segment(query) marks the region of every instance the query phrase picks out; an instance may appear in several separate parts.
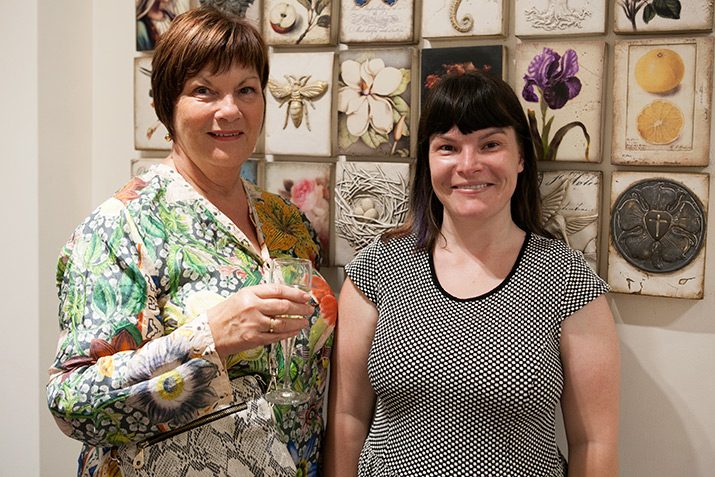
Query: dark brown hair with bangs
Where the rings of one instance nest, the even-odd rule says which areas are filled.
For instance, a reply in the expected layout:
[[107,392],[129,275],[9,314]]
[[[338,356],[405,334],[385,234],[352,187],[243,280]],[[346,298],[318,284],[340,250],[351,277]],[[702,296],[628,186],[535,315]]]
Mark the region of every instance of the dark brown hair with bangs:
[[514,129],[522,156],[524,169],[518,176],[515,191],[511,199],[511,213],[513,221],[520,229],[549,237],[553,236],[541,225],[541,205],[536,158],[527,120],[517,96],[507,82],[476,71],[444,75],[429,92],[420,117],[417,142],[417,158],[412,176],[408,217],[403,225],[383,235],[383,240],[415,234],[418,249],[432,250],[440,233],[443,217],[444,207],[433,191],[429,161],[429,144],[434,135],[445,133],[456,126],[465,135],[478,130],[493,127],[510,127]]
[[266,45],[259,32],[248,22],[232,14],[211,6],[203,6],[185,12],[174,19],[169,30],[162,35],[155,50],[152,62],[151,86],[155,109],[159,119],[166,127],[170,135],[174,135],[173,124],[175,106],[186,82],[208,66],[212,69],[212,74],[223,73],[236,64],[243,67],[254,68],[260,78],[262,88],[265,88],[269,74],[268,53]]

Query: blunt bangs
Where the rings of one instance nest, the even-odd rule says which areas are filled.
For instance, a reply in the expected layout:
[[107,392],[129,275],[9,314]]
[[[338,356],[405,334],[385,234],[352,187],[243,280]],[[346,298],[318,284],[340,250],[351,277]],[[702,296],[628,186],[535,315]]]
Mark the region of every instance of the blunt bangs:
[[429,96],[425,110],[429,114],[424,119],[427,130],[426,140],[435,134],[442,134],[456,126],[462,134],[469,134],[475,131],[492,127],[512,127],[518,135],[528,131],[522,130],[526,124],[521,122],[514,112],[522,113],[521,106],[515,96],[510,102],[513,93],[505,95],[497,83],[484,76],[466,75],[464,76],[448,76],[443,79],[444,84],[433,94]]
[[183,65],[179,61],[178,70],[184,70],[184,81],[196,75],[208,65],[211,69],[212,74],[220,74],[229,70],[233,65],[237,64],[243,67],[253,67],[259,75],[263,88],[267,82],[268,76],[265,47],[260,38],[247,24],[241,24],[232,22],[227,24],[219,18],[210,20],[206,25],[197,24],[192,27],[187,34],[191,41],[186,43],[183,50],[175,52],[179,57],[185,61]]

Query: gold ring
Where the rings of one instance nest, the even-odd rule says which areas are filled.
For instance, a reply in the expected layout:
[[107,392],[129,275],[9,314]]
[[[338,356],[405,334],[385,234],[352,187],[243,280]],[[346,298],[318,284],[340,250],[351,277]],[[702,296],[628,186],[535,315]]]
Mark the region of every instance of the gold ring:
[[269,328],[268,333],[274,333],[274,325],[275,319],[273,318],[270,319],[270,324]]

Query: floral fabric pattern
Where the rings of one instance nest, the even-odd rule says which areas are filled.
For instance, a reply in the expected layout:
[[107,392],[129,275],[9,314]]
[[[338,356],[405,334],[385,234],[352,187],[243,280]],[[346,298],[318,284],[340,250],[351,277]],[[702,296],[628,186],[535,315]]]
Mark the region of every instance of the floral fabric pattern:
[[[60,255],[57,272],[61,332],[47,390],[49,408],[63,433],[86,443],[79,458],[78,476],[122,476],[111,455],[115,446],[136,442],[185,424],[231,400],[230,379],[247,374],[260,374],[268,383],[272,367],[279,372],[285,363],[271,363],[270,347],[259,347],[228,357],[224,366],[216,351],[205,311],[242,288],[262,282],[265,262],[271,257],[292,256],[311,259],[317,266],[320,260],[320,244],[307,219],[292,204],[243,181],[261,247],[258,255],[244,234],[212,204],[202,197],[173,169],[163,164],[132,180],[97,209],[75,231]],[[335,298],[327,283],[316,272],[312,294],[316,306],[309,331],[296,342],[301,355],[290,364],[297,387],[310,391],[311,401],[297,408],[274,407],[275,420],[299,469],[313,476],[319,460],[325,387],[337,309]]]

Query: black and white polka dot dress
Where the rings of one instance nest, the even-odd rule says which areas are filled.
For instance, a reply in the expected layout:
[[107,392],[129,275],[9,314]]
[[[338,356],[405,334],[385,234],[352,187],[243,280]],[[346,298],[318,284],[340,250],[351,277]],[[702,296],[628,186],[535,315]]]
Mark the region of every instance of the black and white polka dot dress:
[[446,293],[437,282],[430,253],[415,251],[413,237],[373,242],[345,267],[348,276],[375,305],[380,314],[368,361],[369,376],[377,396],[376,414],[360,457],[359,476],[565,476],[566,464],[555,441],[555,413],[564,385],[559,349],[561,321],[607,290],[607,285],[589,269],[580,252],[574,252],[561,242],[528,233],[515,265],[503,283],[489,293],[471,299],[458,299]]

